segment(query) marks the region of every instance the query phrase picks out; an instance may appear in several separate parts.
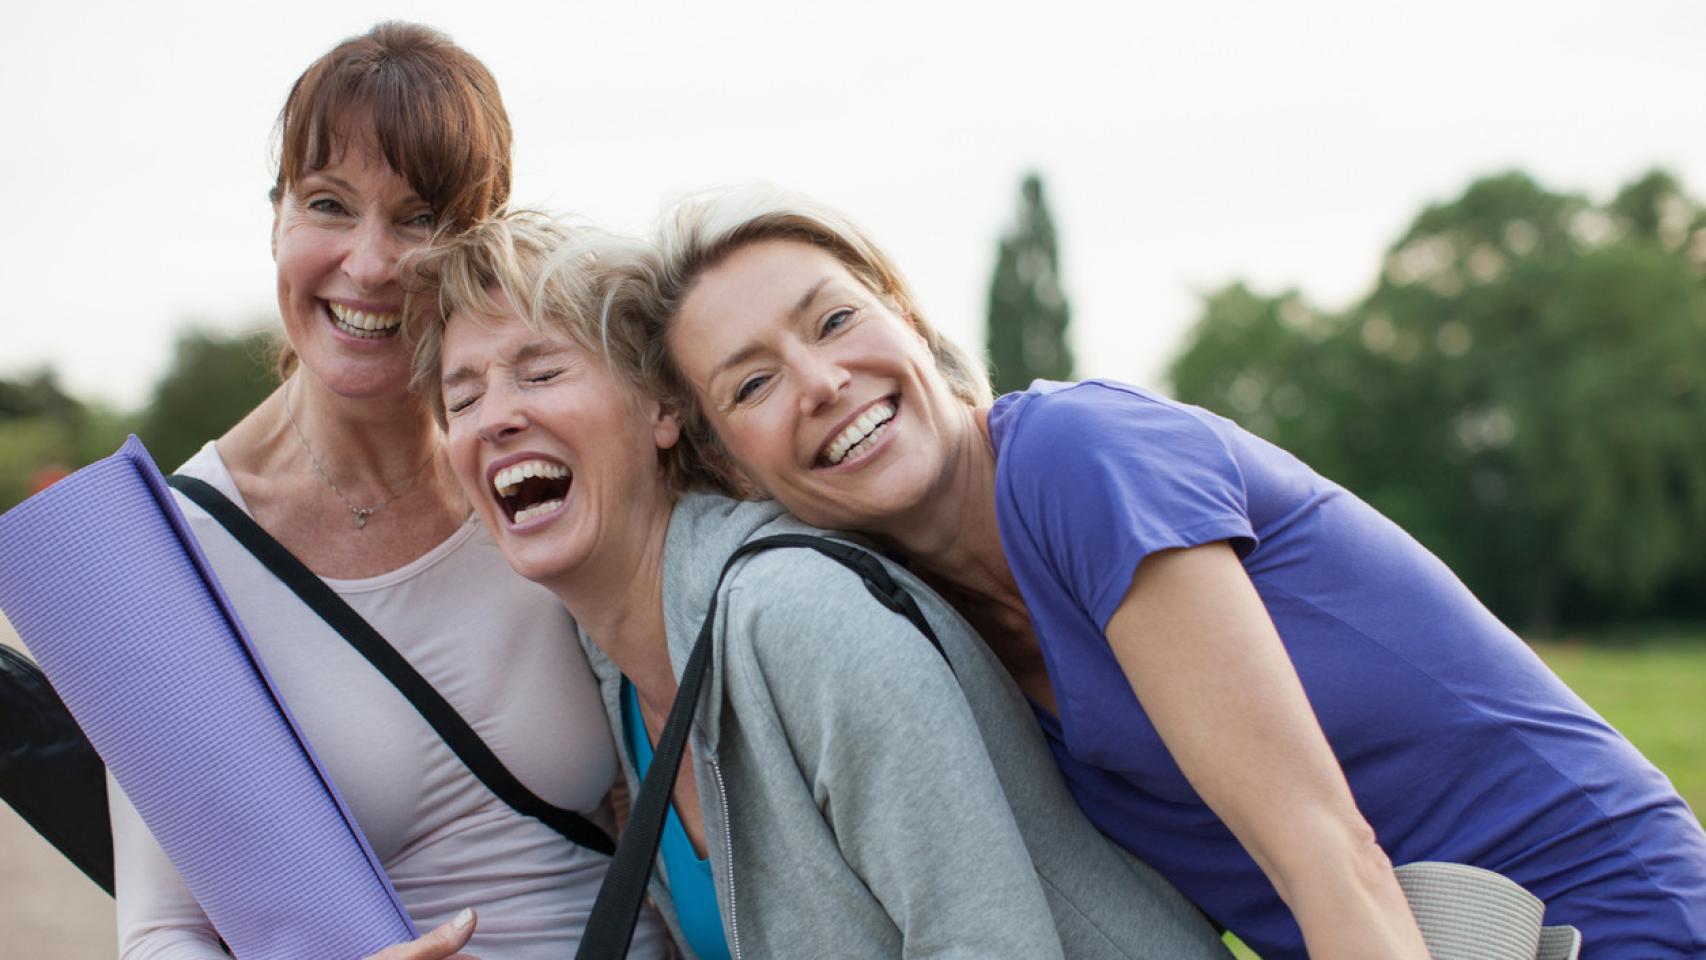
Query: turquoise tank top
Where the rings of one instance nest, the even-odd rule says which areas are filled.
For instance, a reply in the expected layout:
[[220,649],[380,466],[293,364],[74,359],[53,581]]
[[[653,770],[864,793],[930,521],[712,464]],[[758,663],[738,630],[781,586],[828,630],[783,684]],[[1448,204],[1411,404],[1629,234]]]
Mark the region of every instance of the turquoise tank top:
[[[697,855],[671,801],[660,843],[665,873],[681,930],[693,952],[702,960],[731,960],[716,898],[709,862]],[[625,676],[621,682],[621,699],[623,718],[623,737],[638,775],[643,780],[652,763],[653,747],[648,737],[635,690]]]

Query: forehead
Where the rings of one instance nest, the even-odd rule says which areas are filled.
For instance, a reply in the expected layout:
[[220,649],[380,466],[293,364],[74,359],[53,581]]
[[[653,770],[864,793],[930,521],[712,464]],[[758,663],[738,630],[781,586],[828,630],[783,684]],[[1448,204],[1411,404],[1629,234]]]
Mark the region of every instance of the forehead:
[[406,178],[389,164],[369,135],[340,143],[322,166],[301,169],[291,187],[291,191],[296,191],[306,184],[315,184],[331,178],[359,189],[377,191],[389,197],[419,199],[414,188]]
[[543,352],[579,351],[578,345],[564,337],[533,329],[510,305],[502,291],[495,291],[494,300],[500,311],[496,316],[477,313],[467,307],[457,308],[446,322],[440,368],[446,372],[481,369],[494,362],[507,363]]
[[804,241],[779,239],[759,241],[742,246],[704,272],[682,306],[683,319],[696,312],[720,317],[729,312],[774,319],[797,309],[801,295],[827,279],[826,287],[864,289],[838,258],[824,248]]

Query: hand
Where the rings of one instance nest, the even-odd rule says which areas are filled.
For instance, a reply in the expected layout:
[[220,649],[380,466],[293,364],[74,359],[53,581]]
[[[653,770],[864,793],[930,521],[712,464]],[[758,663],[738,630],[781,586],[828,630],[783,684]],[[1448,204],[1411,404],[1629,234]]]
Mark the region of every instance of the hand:
[[471,955],[456,952],[468,942],[475,928],[476,916],[473,910],[465,908],[451,920],[413,941],[392,945],[364,960],[479,960]]

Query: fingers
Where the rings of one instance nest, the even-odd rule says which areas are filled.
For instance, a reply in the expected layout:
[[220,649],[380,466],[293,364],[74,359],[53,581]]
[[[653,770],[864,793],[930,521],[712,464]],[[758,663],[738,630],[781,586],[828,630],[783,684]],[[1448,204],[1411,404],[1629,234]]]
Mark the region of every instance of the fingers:
[[368,960],[449,960],[462,956],[457,953],[469,940],[475,928],[476,916],[472,909],[465,908],[451,920],[413,941],[393,945],[365,959]]

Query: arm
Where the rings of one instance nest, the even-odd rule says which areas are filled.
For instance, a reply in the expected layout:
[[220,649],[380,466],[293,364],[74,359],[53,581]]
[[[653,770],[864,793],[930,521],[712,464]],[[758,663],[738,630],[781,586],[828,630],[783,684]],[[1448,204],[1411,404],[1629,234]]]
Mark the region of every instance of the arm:
[[171,863],[116,782],[108,774],[107,793],[113,832],[115,884],[119,955],[124,960],[228,960],[215,930]]
[[1152,554],[1139,564],[1129,590],[1106,625],[1106,636],[1140,702],[1190,783],[1258,863],[1297,918],[1312,957],[1427,957],[1419,932],[1387,858],[1358,809],[1266,609],[1230,545],[1221,542]]
[[732,671],[726,682],[746,684],[751,699],[768,698],[798,765],[848,864],[880,902],[900,932],[906,957],[1061,956],[1061,947],[1046,900],[960,686],[936,650],[911,625],[876,602],[852,574],[815,553],[775,550],[749,564],[766,572],[761,592],[730,591],[730,631],[749,649],[753,669]]

